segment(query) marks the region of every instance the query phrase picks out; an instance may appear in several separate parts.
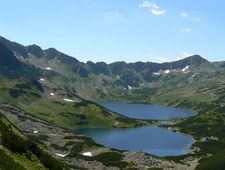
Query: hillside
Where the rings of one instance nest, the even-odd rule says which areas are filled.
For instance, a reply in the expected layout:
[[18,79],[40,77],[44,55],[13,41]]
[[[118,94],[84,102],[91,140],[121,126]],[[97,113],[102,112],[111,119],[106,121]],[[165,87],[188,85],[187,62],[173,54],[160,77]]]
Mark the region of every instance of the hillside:
[[[162,83],[167,84],[167,80],[173,76],[180,77],[187,77],[186,75],[194,76],[195,75],[199,75],[203,73],[212,74],[222,69],[222,64],[210,62],[198,55],[191,56],[182,60],[162,64],[147,62],[139,62],[133,63],[117,62],[109,64],[102,62],[94,63],[90,61],[86,63],[83,63],[76,59],[60,52],[53,48],[42,50],[38,45],[23,46],[17,43],[8,40],[0,36],[0,42],[4,43],[10,50],[12,50],[20,61],[29,65],[34,65],[36,68],[41,70],[43,78],[45,78],[53,82],[57,85],[66,89],[71,93],[76,94],[88,100],[101,101],[103,100],[114,101],[122,100],[120,94],[129,92],[129,90],[142,89],[150,87],[159,87]],[[131,101],[125,98],[124,102],[129,102]],[[136,97],[130,102],[135,102]],[[144,102],[149,102],[147,98]],[[127,95],[123,95],[124,98]]]
[[65,165],[56,159],[51,156],[39,146],[36,143],[29,139],[25,136],[10,122],[0,113],[0,158],[1,156],[0,163],[0,169],[5,170],[9,169],[20,170],[27,170],[29,169],[38,170],[42,169],[45,170],[49,169],[54,170],[59,170],[68,169]]
[[[44,50],[37,45],[24,46],[0,37],[0,90],[1,94],[0,99],[0,103],[6,103],[21,109],[30,116],[37,118],[62,128],[71,129],[82,127],[105,127],[109,128],[133,127],[149,125],[150,121],[146,121],[130,119],[112,112],[102,107],[94,102],[105,101],[109,101],[133,103],[138,103],[159,104],[188,109],[200,113],[197,116],[177,121],[171,128],[191,135],[195,137],[197,141],[194,147],[198,148],[195,152],[196,159],[201,159],[200,164],[196,169],[224,169],[225,164],[223,160],[225,153],[225,137],[223,133],[225,129],[225,120],[224,116],[225,112],[225,71],[224,62],[211,62],[198,55],[194,55],[178,61],[164,63],[140,62],[133,63],[119,62],[108,64],[101,62],[95,63],[91,62],[83,63],[76,59],[60,52],[53,48]],[[168,158],[179,162],[185,160],[185,157],[176,157]],[[203,141],[212,137],[219,140]],[[194,160],[189,154],[186,159]],[[180,167],[178,165],[173,164],[174,167]],[[96,144],[91,142],[91,146]]]
[[31,80],[22,78],[20,79],[10,79],[0,76],[0,90],[1,94],[0,99],[0,103],[6,103],[14,105],[22,109],[36,117],[46,120],[55,124],[61,127],[72,129],[79,127],[132,127],[144,124],[145,122],[133,120],[117,114],[110,111],[93,102],[85,100],[76,95],[72,94],[61,88],[55,85],[51,82],[45,79],[44,83],[40,80]]
[[18,60],[17,59],[13,52],[7,48],[4,44],[0,42],[0,67],[1,75],[3,75],[10,78],[17,78],[21,77],[32,78],[32,77],[34,78],[38,76],[38,70],[34,69],[34,67],[30,65],[27,65],[22,62]]
[[[95,103],[82,98],[76,94],[76,89],[65,82],[69,81],[73,82],[73,80],[66,76],[52,70],[39,68],[36,68],[32,65],[18,59],[20,56],[14,56],[13,52],[9,50],[6,46],[0,43],[2,48],[0,54],[2,69],[0,73],[0,88],[1,94],[0,99],[0,103],[8,103],[19,107],[27,112],[31,113],[32,115],[56,124],[61,127],[72,129],[78,127],[132,127],[144,124],[147,122],[138,121],[121,116],[106,109]],[[66,55],[60,53],[55,50],[49,50],[48,53],[50,58],[55,54],[59,54],[62,60],[69,63],[76,60]],[[29,52],[33,52],[37,54],[41,54],[40,49],[36,46],[28,46]],[[63,86],[61,86],[56,82],[63,82]],[[12,45],[15,51],[17,48]],[[23,46],[19,45],[19,50]]]

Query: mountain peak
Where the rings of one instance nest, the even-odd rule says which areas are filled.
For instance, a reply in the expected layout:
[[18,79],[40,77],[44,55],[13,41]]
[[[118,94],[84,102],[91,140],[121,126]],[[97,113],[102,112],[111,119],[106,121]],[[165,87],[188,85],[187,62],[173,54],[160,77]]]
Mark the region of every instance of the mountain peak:
[[52,59],[56,57],[57,56],[59,56],[63,54],[54,48],[47,48],[49,49],[44,50],[47,54],[48,58]]
[[9,69],[16,69],[21,67],[21,64],[20,63],[14,55],[12,51],[9,50],[4,44],[0,42],[0,67],[6,68]]
[[0,36],[0,42],[4,44],[8,49],[19,54],[20,55],[24,58],[27,58],[28,54],[28,53],[25,47],[22,45],[15,42],[13,42],[5,38]]
[[70,64],[74,63],[78,63],[79,61],[73,57],[72,57],[61,52],[60,52],[54,48],[49,48],[45,50],[44,51],[48,59],[53,59],[57,57],[58,59],[65,63]]
[[32,45],[27,46],[27,51],[32,54],[38,58],[40,58],[44,57],[44,53],[40,46],[34,44]]
[[182,60],[188,60],[192,62],[192,63],[201,64],[202,63],[209,62],[209,61],[199,55],[193,55],[189,57],[188,57]]
[[198,66],[204,63],[210,63],[210,62],[199,55],[194,55],[187,57],[183,59],[172,62],[170,62],[171,64],[180,65],[181,65],[181,67],[187,66],[194,65]]

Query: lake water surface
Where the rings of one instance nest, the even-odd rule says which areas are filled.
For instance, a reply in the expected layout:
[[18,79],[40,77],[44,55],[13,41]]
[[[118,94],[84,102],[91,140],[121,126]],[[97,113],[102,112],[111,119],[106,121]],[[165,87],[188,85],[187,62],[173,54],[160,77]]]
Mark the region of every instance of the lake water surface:
[[106,146],[122,150],[134,151],[141,152],[139,151],[159,156],[174,156],[186,154],[190,151],[190,145],[194,143],[195,140],[191,137],[178,133],[173,132],[163,128],[152,126],[143,127],[132,129],[104,129],[100,128],[94,129],[80,129],[76,131],[89,137],[95,140],[96,142]]
[[[195,141],[192,137],[180,133],[176,133],[171,131],[167,129],[154,126],[147,126],[145,127],[129,129],[106,129],[102,128],[88,129],[80,129],[74,130],[93,139],[98,143],[110,147],[122,150],[135,151],[140,152],[144,152],[155,155],[160,156],[174,156],[186,154],[190,151],[190,147]],[[160,120],[167,120],[180,118],[192,116],[198,113],[190,112],[185,110],[162,106],[156,105],[131,104],[117,103],[101,103],[101,105],[113,111],[131,118],[149,119]]]
[[105,107],[110,110],[118,113],[125,116],[132,118],[142,119],[161,120],[169,120],[173,119],[184,118],[192,116],[197,115],[197,113],[186,110],[175,108],[158,105],[137,104],[115,103],[107,102],[106,102],[104,103],[99,103],[104,107]]

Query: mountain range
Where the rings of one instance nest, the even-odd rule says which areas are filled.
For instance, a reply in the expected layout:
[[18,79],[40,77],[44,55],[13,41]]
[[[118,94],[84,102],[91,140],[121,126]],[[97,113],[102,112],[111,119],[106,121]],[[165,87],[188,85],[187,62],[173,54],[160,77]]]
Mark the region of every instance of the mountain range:
[[[225,155],[225,136],[223,133],[225,129],[225,61],[217,62],[211,62],[197,54],[177,61],[164,63],[142,62],[129,63],[123,62],[116,62],[109,64],[102,62],[94,63],[90,61],[84,63],[73,57],[65,54],[53,48],[44,50],[37,45],[24,46],[0,36],[0,106],[6,104],[11,106],[5,110],[16,110],[12,107],[20,108],[24,114],[19,116],[20,121],[28,120],[27,115],[46,122],[65,129],[102,127],[109,128],[121,128],[134,127],[147,125],[158,122],[130,119],[120,115],[100,106],[97,102],[108,101],[134,103],[138,103],[159,104],[188,109],[199,113],[197,116],[177,121],[172,127],[195,137],[197,141],[194,147],[200,148],[200,150],[196,155],[201,159],[201,163],[196,169],[216,169],[224,168],[223,158]],[[202,143],[201,139],[208,135],[217,137],[220,141],[211,141],[207,143]],[[97,147],[89,139],[85,139],[84,148],[92,146]],[[5,117],[0,117],[0,121],[3,121],[9,124]],[[174,161],[184,159],[183,158],[168,158]],[[80,156],[80,150],[76,150],[76,156]],[[213,156],[204,157],[207,153]],[[4,149],[4,155],[9,151]],[[38,138],[44,139],[43,135]]]
[[[76,96],[80,101],[80,98],[93,101],[119,101],[137,103],[153,103],[171,105],[178,107],[193,105],[190,109],[195,110],[196,103],[203,103],[209,100],[208,108],[211,104],[214,109],[221,110],[220,105],[223,109],[223,100],[218,100],[219,97],[215,98],[209,98],[221,91],[225,67],[225,62],[210,62],[198,55],[194,55],[177,61],[164,63],[140,62],[131,63],[121,62],[116,62],[109,64],[102,62],[94,63],[90,61],[86,63],[81,62],[73,57],[60,52],[53,48],[42,50],[40,46],[34,45],[24,46],[15,42],[12,42],[0,36],[0,56],[1,62],[0,64],[1,72],[4,76],[15,77],[22,77],[30,79],[40,86],[45,86],[46,91],[53,94],[57,91],[63,91],[70,95]],[[212,86],[210,92],[211,96],[206,93],[208,91],[203,89],[207,89]],[[204,107],[200,107],[198,111],[205,111]],[[219,96],[223,99],[223,92]],[[188,103],[182,105],[187,99]],[[42,96],[47,94],[43,92]],[[191,102],[193,104],[187,104]]]
[[[84,98],[91,100],[96,100],[107,99],[107,94],[113,89],[121,90],[122,89],[138,89],[151,86],[170,76],[180,74],[186,74],[195,73],[199,74],[203,72],[214,72],[223,69],[225,65],[224,62],[210,62],[198,55],[194,55],[178,61],[163,63],[161,64],[149,62],[137,62],[133,63],[119,62],[108,64],[101,62],[94,63],[90,61],[84,63],[72,57],[62,53],[53,48],[42,50],[40,46],[34,45],[24,46],[15,42],[12,42],[2,37],[0,37],[1,46],[5,45],[5,52],[8,56],[5,56],[2,64],[6,63],[10,64],[8,68],[22,69],[20,67],[25,64],[30,67],[34,66],[37,69],[32,71],[28,70],[29,73],[33,72],[40,77],[45,76],[53,81],[58,85],[65,88],[71,92],[73,92]],[[27,68],[22,70],[26,73]],[[7,46],[8,52],[6,49]]]

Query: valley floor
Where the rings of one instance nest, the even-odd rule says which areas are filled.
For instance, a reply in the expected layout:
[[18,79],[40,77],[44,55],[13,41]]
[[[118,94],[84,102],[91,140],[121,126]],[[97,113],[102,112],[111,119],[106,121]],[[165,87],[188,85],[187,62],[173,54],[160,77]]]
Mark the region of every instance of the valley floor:
[[[87,169],[130,169],[134,168],[139,169],[149,169],[153,168],[166,169],[189,170],[194,169],[198,164],[199,159],[193,155],[189,155],[184,157],[179,163],[169,159],[161,158],[150,155],[144,153],[132,152],[124,152],[109,148],[96,144],[93,140],[78,134],[72,133],[72,132],[62,128],[60,128],[50,123],[33,117],[29,114],[13,106],[6,104],[0,104],[0,113],[2,113],[25,134],[40,144],[44,148],[53,156],[59,159],[64,162],[72,168],[70,169],[78,169],[82,168]],[[84,153],[86,153],[87,157]]]

